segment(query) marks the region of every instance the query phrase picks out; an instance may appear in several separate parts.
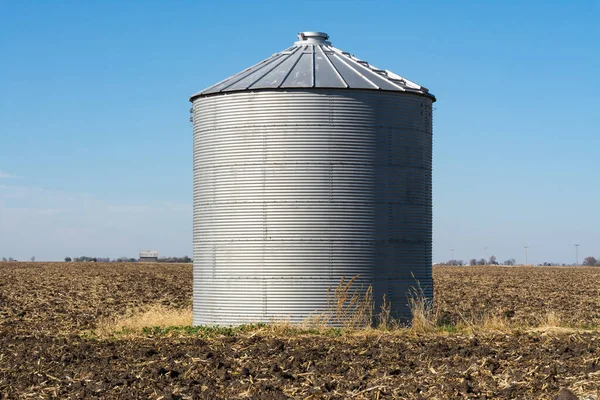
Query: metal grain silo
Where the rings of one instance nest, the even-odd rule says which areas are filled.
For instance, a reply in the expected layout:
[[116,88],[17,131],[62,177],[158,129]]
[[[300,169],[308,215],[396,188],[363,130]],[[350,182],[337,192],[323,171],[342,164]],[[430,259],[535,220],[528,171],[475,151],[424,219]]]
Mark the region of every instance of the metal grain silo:
[[300,322],[312,313],[323,311],[327,306],[327,289],[337,285],[343,276],[348,278],[359,275],[356,285],[372,285],[374,297],[379,300],[384,293],[391,302],[393,316],[408,316],[406,292],[419,281],[427,296],[432,296],[432,104],[436,99],[427,89],[387,70],[380,69],[332,46],[324,32],[303,32],[293,46],[192,96],[194,137],[194,324],[214,324],[225,325],[281,319]]

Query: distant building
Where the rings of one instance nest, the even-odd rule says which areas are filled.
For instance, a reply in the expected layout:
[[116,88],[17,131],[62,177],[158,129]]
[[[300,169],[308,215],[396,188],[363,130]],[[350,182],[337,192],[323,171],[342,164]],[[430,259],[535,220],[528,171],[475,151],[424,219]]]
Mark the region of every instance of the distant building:
[[140,251],[139,256],[139,262],[157,262],[158,260],[158,251],[155,251],[148,250],[144,251]]

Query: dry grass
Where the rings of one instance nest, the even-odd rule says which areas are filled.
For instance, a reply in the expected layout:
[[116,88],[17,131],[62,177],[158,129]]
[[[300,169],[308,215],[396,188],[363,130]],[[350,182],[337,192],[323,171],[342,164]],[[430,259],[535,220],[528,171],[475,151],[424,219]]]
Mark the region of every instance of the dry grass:
[[372,325],[374,303],[372,292],[372,287],[370,286],[365,290],[361,287],[355,286],[355,282],[360,277],[357,275],[347,281],[343,277],[338,285],[333,291],[333,294],[329,289],[328,296],[330,323],[336,325],[351,329],[363,328]]
[[125,316],[113,318],[107,318],[99,320],[95,332],[99,335],[103,336],[110,335],[117,333],[140,333],[144,328],[155,327],[159,327],[164,328],[176,326],[192,326],[192,309],[179,309],[167,307],[160,305],[155,305],[148,308],[140,310],[136,312],[132,312]]
[[439,310],[435,307],[433,301],[426,296],[418,281],[409,293],[408,302],[411,313],[411,318],[409,326],[390,317],[391,305],[384,295],[381,308],[377,314],[373,315],[374,303],[371,287],[361,296],[362,288],[352,288],[357,276],[347,281],[343,278],[333,293],[329,314],[335,316],[331,318],[320,317],[317,324],[313,324],[312,327],[322,328],[330,325],[332,321],[337,322],[347,330],[354,331],[361,331],[365,334],[391,330],[401,332],[410,332],[418,334],[436,334],[450,332],[459,332],[468,334],[485,333],[510,333],[518,330],[559,333],[598,330],[597,328],[583,325],[574,325],[562,318],[560,314],[552,310],[548,311],[540,317],[538,321],[531,321],[527,323],[521,320],[514,320],[508,317],[503,309],[489,310],[464,316],[459,311],[460,321],[451,325],[441,323]]
[[388,301],[386,296],[384,293],[381,306],[380,311],[377,315],[376,319],[376,325],[378,329],[383,330],[388,330],[393,328],[393,322],[391,316],[391,302]]
[[544,326],[549,327],[559,327],[563,326],[563,322],[561,318],[557,313],[553,311],[548,311],[545,317]]
[[456,330],[467,333],[480,333],[489,332],[504,333],[518,327],[511,324],[511,322],[506,317],[494,313],[486,312],[476,317],[475,316],[465,317],[461,315],[462,321],[456,325]]
[[[391,317],[391,304],[384,293],[379,311],[375,314],[375,303],[371,284],[366,289],[357,283],[358,275],[348,280],[343,276],[337,287],[328,291],[328,310],[324,313],[312,316],[305,321],[303,326],[314,329],[319,329],[331,326],[338,326],[348,330],[371,330],[374,326],[380,331],[405,328],[405,324]],[[417,287],[412,290],[409,296],[409,305],[412,314],[411,329],[420,332],[426,332],[436,329],[437,314],[434,310],[433,303],[425,294],[418,281]]]
[[348,329],[360,329],[372,326],[373,320],[374,301],[373,297],[372,286],[368,286],[365,290],[364,286],[355,284],[360,275],[357,275],[347,281],[345,276],[341,278],[340,282],[337,287],[328,289],[327,298],[327,302],[328,306],[326,312],[313,315],[306,319],[302,325],[311,329],[317,329],[332,326],[342,327]]
[[[308,318],[300,325],[295,325],[288,321],[273,321],[268,324],[256,324],[262,327],[256,331],[278,336],[283,335],[296,334],[300,331],[317,331],[324,332],[334,326],[340,327],[350,334],[406,329],[402,324],[391,317],[391,304],[384,295],[383,300],[378,313],[374,314],[375,304],[371,285],[366,288],[355,283],[359,276],[347,280],[343,277],[337,287],[328,291],[328,310],[324,313],[315,315]],[[166,307],[161,304],[127,312],[124,316],[103,318],[99,320],[94,331],[98,336],[110,336],[116,334],[138,334],[149,328],[190,327],[192,323],[192,309],[186,309]],[[413,292],[409,300],[413,316],[410,329],[420,333],[436,331],[436,317],[431,300],[425,296],[419,285]]]
[[417,282],[417,288],[412,288],[409,294],[408,302],[412,317],[410,327],[411,330],[417,333],[426,333],[435,331],[437,326],[438,316],[435,308],[434,308],[432,300],[426,297],[422,288],[421,287],[419,282]]
[[559,333],[570,333],[582,331],[581,327],[571,326],[564,321],[555,311],[548,311],[544,316],[540,318],[539,326],[533,327],[529,327],[528,331],[533,332],[539,332],[544,334]]
[[[391,304],[384,295],[379,311],[375,313],[375,304],[371,285],[366,288],[356,283],[359,275],[347,280],[343,277],[337,287],[328,291],[328,311],[309,317],[300,326],[287,321],[274,321],[268,324],[257,324],[256,332],[276,336],[297,335],[301,331],[325,332],[335,326],[343,328],[343,334],[358,335],[380,334],[384,331],[390,331],[420,334],[444,334],[450,332],[459,332],[468,334],[485,333],[508,333],[517,330],[546,333],[575,332],[594,330],[589,327],[577,326],[567,323],[556,311],[548,311],[535,322],[524,323],[520,320],[511,320],[499,309],[464,315],[459,312],[460,320],[449,325],[440,321],[440,315],[432,300],[426,296],[418,281],[407,297],[412,316],[408,325],[391,317]],[[192,326],[192,310],[155,305],[129,313],[121,317],[106,318],[99,320],[95,331],[97,335],[106,336],[117,334],[140,334],[144,329],[153,328],[188,327]]]

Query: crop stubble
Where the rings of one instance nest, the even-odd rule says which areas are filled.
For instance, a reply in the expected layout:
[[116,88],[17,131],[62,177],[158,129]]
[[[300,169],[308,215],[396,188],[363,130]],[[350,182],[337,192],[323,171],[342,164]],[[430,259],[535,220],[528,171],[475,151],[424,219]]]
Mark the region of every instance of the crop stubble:
[[[82,334],[93,329],[102,318],[120,316],[155,305],[184,309],[191,307],[192,275],[190,265],[156,264],[0,263],[0,398],[76,398],[89,397],[118,398],[251,398],[272,399],[295,398],[392,398],[429,399],[468,398],[479,399],[550,398],[564,385],[580,394],[597,392],[600,380],[600,335],[597,330],[546,333],[518,330],[509,332],[449,333],[416,334],[409,331],[344,333],[338,336],[323,334],[276,334],[266,329],[226,336],[146,335],[100,338]],[[516,324],[537,324],[541,315],[551,311],[564,321],[577,325],[598,325],[600,269],[475,267],[471,268],[437,267],[434,271],[436,299],[440,317],[447,325],[475,318],[487,312],[502,315]]]

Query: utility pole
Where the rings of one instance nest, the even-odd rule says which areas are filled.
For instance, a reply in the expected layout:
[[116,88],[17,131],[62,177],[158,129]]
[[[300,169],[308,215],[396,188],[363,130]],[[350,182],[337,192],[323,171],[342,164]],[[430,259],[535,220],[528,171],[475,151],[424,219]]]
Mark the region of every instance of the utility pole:
[[573,245],[575,246],[576,250],[576,264],[574,265],[578,266],[578,249],[580,245],[578,244]]
[[487,248],[489,247],[485,246],[484,249],[484,259],[487,263]]
[[528,247],[530,246],[524,246],[525,252],[526,262],[525,260],[525,265],[528,265]]
[[454,254],[453,256],[454,252],[454,249],[449,250],[451,251],[451,261],[454,261]]

